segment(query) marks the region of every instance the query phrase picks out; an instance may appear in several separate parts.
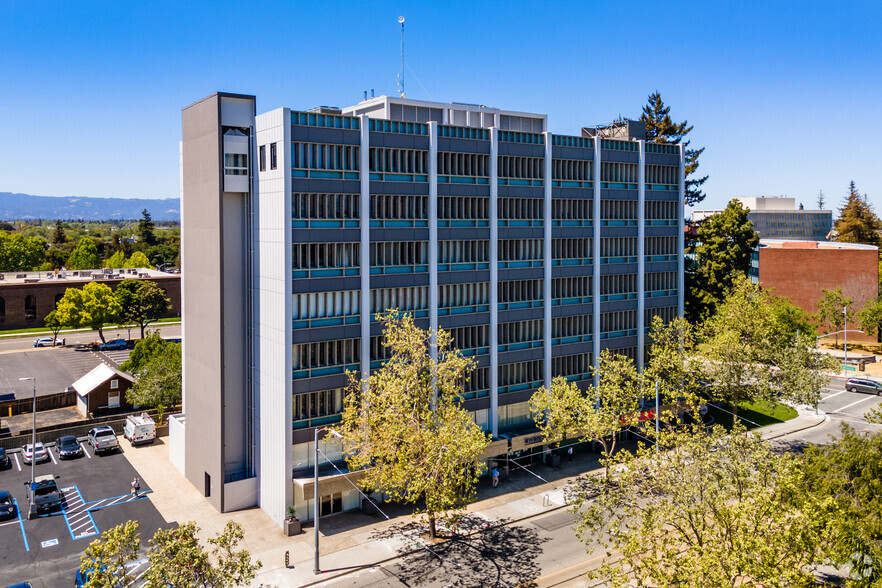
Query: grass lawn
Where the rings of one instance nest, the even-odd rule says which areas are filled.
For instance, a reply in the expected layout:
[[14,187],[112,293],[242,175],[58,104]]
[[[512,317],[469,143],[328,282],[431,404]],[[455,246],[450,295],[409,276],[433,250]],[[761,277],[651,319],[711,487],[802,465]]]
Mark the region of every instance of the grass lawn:
[[[739,404],[738,417],[745,426],[750,429],[783,422],[794,418],[798,415],[795,409],[785,404],[774,402],[741,402]],[[709,411],[716,421],[729,429],[732,425],[731,409],[726,405],[726,411],[709,405]]]

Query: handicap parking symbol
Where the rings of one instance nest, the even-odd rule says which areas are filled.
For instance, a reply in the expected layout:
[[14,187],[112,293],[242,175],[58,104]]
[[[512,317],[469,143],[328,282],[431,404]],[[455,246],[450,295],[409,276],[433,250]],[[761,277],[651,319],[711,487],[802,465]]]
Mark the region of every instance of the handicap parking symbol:
[[55,539],[52,539],[41,542],[41,547],[44,548],[57,545],[59,543],[57,538],[53,538]]

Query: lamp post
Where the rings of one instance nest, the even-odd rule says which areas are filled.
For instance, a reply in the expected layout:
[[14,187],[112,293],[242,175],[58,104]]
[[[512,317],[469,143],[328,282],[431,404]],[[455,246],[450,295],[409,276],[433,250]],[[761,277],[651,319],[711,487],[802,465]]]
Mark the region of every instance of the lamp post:
[[33,417],[32,442],[31,445],[32,449],[31,464],[31,476],[30,485],[31,491],[28,517],[29,521],[35,511],[35,506],[33,502],[33,493],[35,481],[35,466],[36,458],[35,454],[36,438],[36,377],[23,377],[18,379],[21,381],[33,381],[33,403],[32,407]]
[[314,453],[315,457],[314,462],[314,543],[315,547],[314,562],[314,574],[318,575],[320,571],[319,528],[320,508],[319,483],[319,455],[318,444],[320,432],[326,431],[337,437],[342,439],[342,435],[328,426],[323,428],[316,428],[314,434]]
[[844,370],[844,374],[847,378],[848,374],[847,363],[847,312],[848,308],[846,305],[843,310],[844,318],[844,365],[843,363]]

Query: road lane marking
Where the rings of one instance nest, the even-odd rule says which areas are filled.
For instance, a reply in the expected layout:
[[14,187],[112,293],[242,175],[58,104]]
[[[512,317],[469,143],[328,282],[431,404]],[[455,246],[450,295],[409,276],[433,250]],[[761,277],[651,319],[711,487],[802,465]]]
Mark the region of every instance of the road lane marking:
[[55,465],[57,465],[57,462],[55,458],[53,452],[52,454],[51,448],[47,448],[47,451],[52,460]]
[[79,444],[85,455],[86,455],[90,460],[92,457],[88,452],[83,444],[83,442],[80,442]]
[[18,456],[17,452],[16,454],[13,454],[18,471],[22,471],[21,465],[20,465],[18,457]]
[[822,397],[821,401],[826,401],[846,392],[848,390],[844,390],[839,392],[823,398]]
[[834,411],[832,412],[836,413],[840,413],[845,411],[845,410],[868,400],[875,398],[875,396],[868,396]]
[[29,553],[29,546],[22,519],[21,514],[21,510],[18,504],[16,499],[13,499],[16,508],[16,512],[24,543],[26,549]]

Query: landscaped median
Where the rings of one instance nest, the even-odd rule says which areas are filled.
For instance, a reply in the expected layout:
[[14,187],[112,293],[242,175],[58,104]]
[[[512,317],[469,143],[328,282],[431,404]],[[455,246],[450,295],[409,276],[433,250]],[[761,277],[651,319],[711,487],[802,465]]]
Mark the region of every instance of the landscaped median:
[[[771,401],[763,401],[753,402],[743,401],[738,404],[737,415],[742,424],[749,429],[782,423],[790,420],[798,416],[797,410],[787,404]],[[731,405],[724,403],[716,403],[708,405],[708,412],[714,418],[714,422],[718,423],[731,430],[734,416]]]

